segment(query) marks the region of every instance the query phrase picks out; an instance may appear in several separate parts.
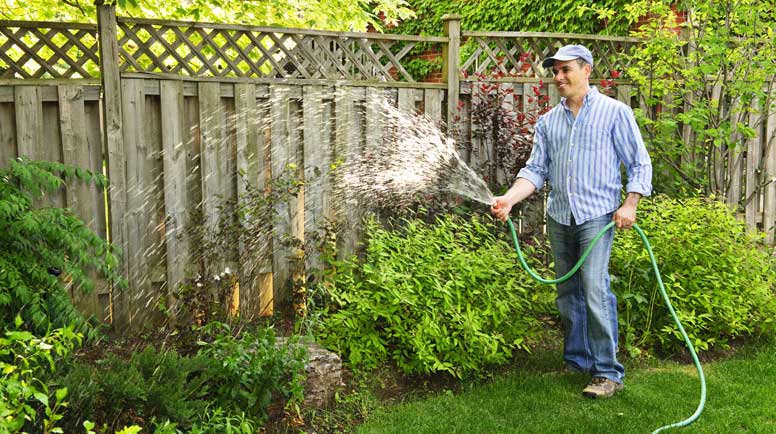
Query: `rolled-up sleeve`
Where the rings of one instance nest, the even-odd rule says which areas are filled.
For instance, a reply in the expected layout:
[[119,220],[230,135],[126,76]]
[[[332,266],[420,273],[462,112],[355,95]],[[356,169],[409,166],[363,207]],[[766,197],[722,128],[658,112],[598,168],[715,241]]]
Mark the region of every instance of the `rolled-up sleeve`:
[[542,189],[546,180],[548,171],[548,153],[543,118],[540,117],[535,126],[533,145],[531,154],[525,166],[517,173],[517,178],[523,178],[531,182],[535,186],[537,191]]
[[626,193],[634,192],[648,197],[652,190],[652,167],[651,160],[644,143],[637,123],[630,107],[624,106],[618,113],[614,126],[613,137],[615,149],[620,159],[625,166],[627,176]]

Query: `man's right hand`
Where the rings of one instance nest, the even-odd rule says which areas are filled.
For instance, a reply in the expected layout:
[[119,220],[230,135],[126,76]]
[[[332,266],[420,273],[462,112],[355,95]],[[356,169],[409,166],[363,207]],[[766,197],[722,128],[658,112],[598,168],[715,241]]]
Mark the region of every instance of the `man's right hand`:
[[502,221],[506,221],[506,220],[513,205],[509,201],[506,196],[500,196],[496,197],[491,205],[491,211],[493,215]]

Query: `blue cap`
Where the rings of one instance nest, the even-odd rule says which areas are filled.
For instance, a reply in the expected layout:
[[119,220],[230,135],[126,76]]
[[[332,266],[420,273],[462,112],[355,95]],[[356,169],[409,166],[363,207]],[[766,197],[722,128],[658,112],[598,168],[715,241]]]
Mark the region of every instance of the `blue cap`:
[[552,67],[555,61],[567,61],[577,59],[581,59],[593,66],[593,58],[591,53],[587,48],[582,45],[567,45],[560,48],[554,55],[543,60],[542,65],[545,68]]

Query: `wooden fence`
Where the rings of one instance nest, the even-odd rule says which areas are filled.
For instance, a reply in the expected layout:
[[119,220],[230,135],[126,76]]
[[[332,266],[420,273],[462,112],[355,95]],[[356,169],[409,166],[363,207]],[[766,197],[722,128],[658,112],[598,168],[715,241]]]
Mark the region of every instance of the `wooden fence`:
[[[514,93],[512,103],[518,108],[526,107],[540,81],[551,81],[539,62],[560,44],[583,41],[599,61],[593,79],[608,79],[610,70],[623,70],[621,54],[638,42],[634,39],[562,34],[461,32],[459,18],[448,17],[445,37],[432,37],[326,32],[214,24],[116,18],[113,6],[99,6],[98,25],[0,21],[0,141],[0,167],[16,156],[62,161],[106,173],[112,183],[106,195],[90,187],[74,188],[53,199],[56,205],[72,207],[94,229],[122,249],[124,273],[130,283],[127,289],[103,288],[78,301],[81,308],[123,328],[138,328],[151,319],[157,305],[170,303],[173,289],[193,282],[196,276],[217,274],[229,267],[237,277],[239,314],[249,317],[271,313],[274,303],[287,301],[298,252],[285,238],[303,241],[307,234],[320,233],[328,218],[338,218],[346,223],[338,241],[344,251],[352,251],[359,238],[357,215],[333,193],[337,180],[330,168],[340,156],[361,152],[391,140],[390,132],[381,129],[380,112],[370,101],[386,98],[405,112],[422,112],[441,124],[460,115],[459,127],[474,152],[466,153],[470,164],[482,173],[494,156],[491,143],[476,140],[469,112],[479,96],[472,90],[477,74],[494,68],[518,75],[501,79]],[[263,189],[289,170],[304,183],[301,191],[275,205],[274,239],[258,244],[266,252],[251,260],[242,252],[247,246],[241,241],[207,264],[194,254],[202,241],[190,229],[198,224],[215,231],[224,211],[218,207],[226,197],[240,201],[246,188]],[[405,68],[414,50],[434,45],[443,51],[446,83],[419,83]],[[774,183],[763,188],[755,209],[773,241]],[[544,220],[541,200],[520,216],[525,231],[538,230]],[[637,93],[627,81],[616,80],[616,97],[631,104]],[[539,90],[554,103],[559,98],[550,82]],[[771,133],[776,122],[772,114],[762,126]],[[766,170],[776,172],[772,146]],[[309,269],[317,267],[316,258],[307,258]],[[258,270],[249,279],[247,269]]]

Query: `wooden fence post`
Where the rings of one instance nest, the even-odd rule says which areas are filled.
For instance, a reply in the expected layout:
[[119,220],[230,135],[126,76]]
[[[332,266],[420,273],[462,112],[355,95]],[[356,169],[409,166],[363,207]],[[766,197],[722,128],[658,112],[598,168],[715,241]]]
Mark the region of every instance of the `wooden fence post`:
[[[123,256],[127,254],[125,246],[126,228],[124,221],[126,210],[126,174],[124,169],[126,158],[124,149],[122,125],[122,110],[117,28],[115,5],[105,3],[101,0],[97,0],[98,20],[98,39],[103,100],[103,113],[104,125],[103,138],[107,151],[108,176],[110,181],[109,194],[109,241],[121,249]],[[129,297],[126,289],[114,287],[112,291],[112,321],[115,327],[122,328],[129,324]],[[121,266],[123,277],[128,278],[127,260],[121,257]]]
[[458,107],[459,95],[460,54],[461,34],[461,15],[448,14],[443,16],[445,34],[449,39],[443,50],[443,57],[442,75],[443,79],[447,85],[447,118],[448,130],[450,130]]

